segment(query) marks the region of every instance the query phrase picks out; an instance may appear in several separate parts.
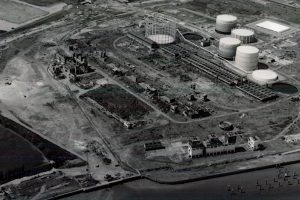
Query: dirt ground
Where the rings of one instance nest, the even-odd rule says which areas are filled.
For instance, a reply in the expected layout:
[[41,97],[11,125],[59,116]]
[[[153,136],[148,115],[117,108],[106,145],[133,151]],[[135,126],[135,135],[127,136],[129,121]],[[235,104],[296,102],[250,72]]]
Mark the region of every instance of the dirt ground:
[[[117,86],[111,85],[105,85],[95,90],[90,91],[82,96],[83,97],[89,97],[94,100],[102,106],[107,109],[112,113],[114,113],[121,117],[123,119],[131,121],[132,120],[139,120],[143,118],[145,114],[147,114],[150,110],[151,112],[151,108],[140,101],[134,97]],[[118,98],[115,98],[117,94]]]

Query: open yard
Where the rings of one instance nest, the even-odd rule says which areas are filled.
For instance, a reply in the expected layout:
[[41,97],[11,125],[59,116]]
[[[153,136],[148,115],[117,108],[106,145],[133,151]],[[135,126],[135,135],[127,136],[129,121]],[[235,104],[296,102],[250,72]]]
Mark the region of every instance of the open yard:
[[130,121],[134,120],[138,120],[144,117],[144,115],[145,115],[152,110],[151,108],[121,88],[115,85],[105,85],[100,88],[90,91],[83,95],[81,96],[84,97],[88,97],[95,101],[111,113],[118,115],[122,119]]

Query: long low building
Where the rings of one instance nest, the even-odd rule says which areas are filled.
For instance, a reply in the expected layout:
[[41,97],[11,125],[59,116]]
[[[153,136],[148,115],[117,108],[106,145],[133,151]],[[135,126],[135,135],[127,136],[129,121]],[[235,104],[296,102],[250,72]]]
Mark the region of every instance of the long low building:
[[154,48],[152,49],[158,48],[158,44],[157,43],[153,41],[148,38],[145,38],[144,36],[137,33],[129,32],[127,35],[128,37],[137,42],[151,49]]

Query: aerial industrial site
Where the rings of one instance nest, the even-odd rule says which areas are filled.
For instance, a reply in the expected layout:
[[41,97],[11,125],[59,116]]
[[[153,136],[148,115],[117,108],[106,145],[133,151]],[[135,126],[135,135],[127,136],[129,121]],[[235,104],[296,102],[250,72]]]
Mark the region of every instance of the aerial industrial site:
[[[268,169],[278,169],[278,175],[267,180],[253,179],[253,190],[227,182],[221,187],[227,192],[223,199],[241,199],[243,195],[255,191],[272,193],[276,188],[300,188],[299,171],[284,168],[300,161],[300,4],[298,0],[79,0],[0,0],[0,127],[0,199],[77,199],[74,195],[99,190],[108,190],[120,184],[144,180],[163,185],[176,185]],[[99,199],[127,199],[121,197],[115,198],[103,198]],[[259,197],[251,199],[268,199]]]

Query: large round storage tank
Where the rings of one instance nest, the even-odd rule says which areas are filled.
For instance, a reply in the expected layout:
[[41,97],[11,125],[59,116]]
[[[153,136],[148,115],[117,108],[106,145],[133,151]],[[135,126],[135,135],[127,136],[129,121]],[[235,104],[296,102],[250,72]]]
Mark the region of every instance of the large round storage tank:
[[145,37],[157,43],[158,44],[169,44],[174,42],[176,38],[176,23],[159,17],[159,16],[155,17],[150,17],[146,20],[145,31]]
[[232,15],[222,14],[224,15],[218,15],[216,19],[216,26],[215,28],[216,32],[222,33],[225,34],[230,34],[232,29],[235,27],[236,27],[237,21],[237,17]]
[[254,42],[255,38],[255,32],[253,30],[245,28],[236,28],[238,29],[233,29],[231,32],[231,36],[240,40],[241,40],[242,43],[245,44],[249,43]]
[[252,71],[256,69],[258,64],[258,57],[259,49],[253,46],[239,46],[236,51],[235,64],[237,67],[245,71]]
[[254,80],[262,84],[267,84],[275,81],[279,78],[278,77],[277,73],[271,70],[267,69],[263,69],[261,70],[257,70],[253,71],[252,76]]
[[236,53],[236,49],[241,43],[242,42],[238,39],[230,37],[223,37],[225,38],[221,38],[219,42],[219,55],[224,58],[229,59],[231,59],[235,57]]

